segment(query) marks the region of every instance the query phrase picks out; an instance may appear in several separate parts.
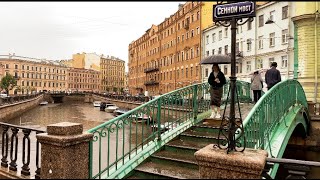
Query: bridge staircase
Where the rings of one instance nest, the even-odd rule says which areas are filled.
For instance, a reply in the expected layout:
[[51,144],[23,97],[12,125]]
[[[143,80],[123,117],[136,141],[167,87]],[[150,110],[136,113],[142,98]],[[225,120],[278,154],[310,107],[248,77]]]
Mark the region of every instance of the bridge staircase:
[[168,143],[163,146],[160,150],[153,154],[141,164],[137,167],[129,175],[128,173],[127,179],[193,179],[199,179],[199,168],[195,158],[194,153],[209,144],[217,144],[218,135],[219,131],[219,127],[221,123],[221,120],[215,119],[204,119],[203,121],[191,127],[172,140]]

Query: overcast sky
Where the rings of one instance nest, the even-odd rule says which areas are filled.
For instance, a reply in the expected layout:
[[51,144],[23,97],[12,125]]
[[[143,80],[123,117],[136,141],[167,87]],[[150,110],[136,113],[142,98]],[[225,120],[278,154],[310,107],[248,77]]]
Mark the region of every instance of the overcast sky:
[[36,58],[44,58],[53,60],[68,59],[72,59],[72,54],[84,52],[90,53],[95,52],[98,54],[111,55],[119,58],[128,61],[128,47],[129,43],[143,35],[146,30],[150,28],[152,24],[158,25],[167,17],[176,12],[178,8],[178,4],[184,2],[0,2],[0,55],[6,55],[10,53],[14,53],[19,56],[24,56]]

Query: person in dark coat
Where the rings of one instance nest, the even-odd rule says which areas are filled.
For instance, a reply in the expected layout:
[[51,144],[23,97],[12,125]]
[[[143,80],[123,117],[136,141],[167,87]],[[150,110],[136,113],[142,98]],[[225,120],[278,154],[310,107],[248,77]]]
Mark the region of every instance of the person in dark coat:
[[277,68],[277,64],[276,62],[272,62],[271,67],[269,70],[268,69],[265,75],[265,81],[267,85],[268,90],[269,90],[275,85],[280,82],[281,82],[281,78],[280,71],[275,68]]
[[212,72],[210,74],[208,80],[209,85],[210,83],[210,93],[211,99],[212,113],[210,117],[211,118],[221,118],[220,111],[221,101],[223,90],[223,85],[226,84],[226,80],[225,76],[221,71],[218,65],[219,64],[213,64],[212,68]]

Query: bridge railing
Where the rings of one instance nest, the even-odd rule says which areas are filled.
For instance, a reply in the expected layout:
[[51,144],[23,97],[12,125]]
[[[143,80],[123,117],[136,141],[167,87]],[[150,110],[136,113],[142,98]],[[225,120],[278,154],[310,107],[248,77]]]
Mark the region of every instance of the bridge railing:
[[15,172],[19,175],[29,176],[30,178],[34,176],[37,180],[40,178],[40,143],[36,139],[36,134],[40,133],[44,133],[45,131],[19,126],[14,125],[5,123],[0,123],[1,141],[1,148],[2,146],[1,153],[1,166]]
[[303,89],[301,85],[298,81],[294,80],[288,80],[280,82],[271,89],[264,94],[255,105],[248,115],[244,121],[244,125],[247,147],[254,148],[260,148],[264,149],[267,144],[265,143],[269,143],[268,139],[270,139],[273,131],[275,130],[276,126],[282,118],[287,113],[289,109],[298,104],[302,104],[307,110],[308,106],[306,97]]
[[[188,86],[162,95],[128,112],[87,131],[95,136],[90,143],[90,165],[89,169],[90,173],[90,178],[109,178],[118,173],[119,169],[125,166],[130,166],[127,163],[134,158],[141,156],[144,158],[149,154],[150,148],[156,142],[163,142],[169,138],[168,134],[178,131],[188,123],[194,123],[200,117],[199,113],[210,111],[210,104],[209,83],[201,83]],[[250,87],[246,82],[238,83],[239,97],[246,101],[251,101],[250,92]],[[229,83],[224,88],[224,98],[228,92]]]
[[4,105],[6,105],[16,103],[18,102],[27,100],[32,99],[39,96],[44,93],[35,93],[37,94],[21,95],[10,95],[9,97],[1,98],[0,96],[0,107]]

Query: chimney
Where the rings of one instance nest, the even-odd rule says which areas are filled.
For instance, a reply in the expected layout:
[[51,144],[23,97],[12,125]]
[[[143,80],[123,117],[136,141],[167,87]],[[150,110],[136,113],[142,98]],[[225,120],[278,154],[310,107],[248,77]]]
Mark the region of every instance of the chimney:
[[183,4],[179,4],[178,6],[179,10],[182,8],[183,8]]

